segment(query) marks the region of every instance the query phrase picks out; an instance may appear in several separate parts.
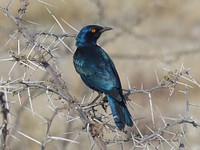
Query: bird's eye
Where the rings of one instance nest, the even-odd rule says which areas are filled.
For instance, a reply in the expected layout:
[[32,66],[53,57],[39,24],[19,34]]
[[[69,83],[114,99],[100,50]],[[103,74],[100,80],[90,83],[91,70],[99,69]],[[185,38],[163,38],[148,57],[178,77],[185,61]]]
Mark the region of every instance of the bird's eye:
[[94,33],[96,32],[96,29],[92,28],[94,29],[91,29],[91,32]]

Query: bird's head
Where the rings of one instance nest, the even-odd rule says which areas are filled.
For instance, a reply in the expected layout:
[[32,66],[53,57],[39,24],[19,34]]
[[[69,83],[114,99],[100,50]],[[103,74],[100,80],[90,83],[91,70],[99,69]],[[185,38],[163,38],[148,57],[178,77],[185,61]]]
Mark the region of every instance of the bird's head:
[[83,27],[78,34],[76,38],[76,46],[79,47],[90,45],[96,45],[96,43],[101,34],[106,31],[113,29],[109,27],[104,27],[96,25],[89,25],[84,27]]

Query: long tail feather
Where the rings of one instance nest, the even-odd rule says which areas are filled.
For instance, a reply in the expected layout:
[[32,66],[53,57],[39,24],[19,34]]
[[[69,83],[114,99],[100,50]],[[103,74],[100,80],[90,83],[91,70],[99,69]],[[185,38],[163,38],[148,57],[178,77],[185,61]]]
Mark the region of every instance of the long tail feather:
[[108,95],[106,95],[111,109],[112,113],[114,117],[114,120],[116,125],[120,130],[124,128],[126,123],[127,126],[133,126],[133,123],[130,113],[127,108],[124,101],[118,102],[120,101],[117,101],[110,96]]

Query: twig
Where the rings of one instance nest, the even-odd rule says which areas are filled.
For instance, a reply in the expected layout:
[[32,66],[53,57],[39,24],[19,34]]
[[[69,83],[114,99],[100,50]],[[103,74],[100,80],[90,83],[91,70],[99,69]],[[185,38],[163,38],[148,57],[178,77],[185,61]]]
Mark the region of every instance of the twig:
[[[187,124],[185,123],[183,123],[182,131],[182,135],[179,146],[179,150],[181,150],[185,148],[185,143],[184,145],[185,142],[184,141],[186,140],[186,136],[185,135],[187,131]],[[189,105],[188,92],[188,88],[186,85],[185,89],[186,90],[182,92],[185,94],[186,102],[186,106],[185,115],[184,119],[187,120],[189,116]]]
[[0,129],[2,135],[1,137],[2,149],[4,150],[8,150],[10,149],[8,143],[8,138],[10,134],[9,119],[8,120],[9,111],[9,107],[7,107],[7,106],[6,102],[7,103],[4,99],[4,97],[3,99],[4,93],[2,92],[0,92],[0,101],[1,109],[2,117],[3,121],[1,126]]
[[[82,110],[77,100],[72,97],[68,91],[67,88],[63,88],[61,80],[59,76],[54,70],[50,64],[46,61],[44,57],[41,57],[42,55],[40,44],[36,42],[34,34],[29,33],[27,29],[20,21],[19,16],[20,17],[24,14],[29,3],[27,0],[21,8],[20,8],[19,12],[18,12],[18,17],[16,17],[15,17],[6,9],[1,8],[2,11],[14,22],[17,27],[19,31],[24,37],[27,41],[30,46],[35,48],[34,49],[35,53],[41,58],[39,61],[40,63],[45,69],[51,77],[53,80],[53,82],[57,88],[59,92],[60,93],[62,94],[65,100],[67,100],[68,104],[77,111],[81,119],[84,124],[88,124],[90,122],[86,115]],[[97,136],[93,136],[93,137],[96,142],[96,143],[100,149],[106,149],[106,147],[102,139]],[[56,19],[55,16],[54,19]],[[58,20],[57,23],[59,23]]]

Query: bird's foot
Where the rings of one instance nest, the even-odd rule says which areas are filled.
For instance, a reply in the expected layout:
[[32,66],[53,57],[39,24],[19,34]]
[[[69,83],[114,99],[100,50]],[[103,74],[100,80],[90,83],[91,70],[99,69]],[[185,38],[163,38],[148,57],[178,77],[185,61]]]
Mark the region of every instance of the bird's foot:
[[107,112],[108,102],[106,95],[101,101],[101,103],[100,101],[101,105],[105,112]]

